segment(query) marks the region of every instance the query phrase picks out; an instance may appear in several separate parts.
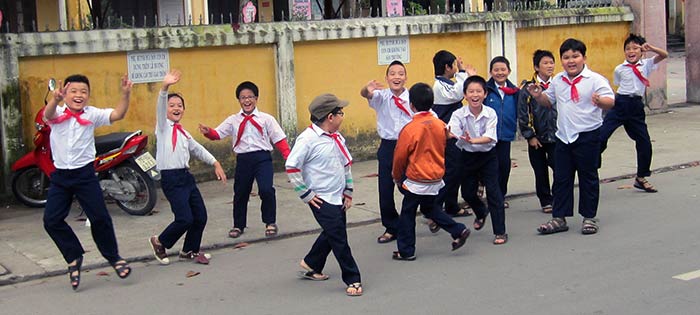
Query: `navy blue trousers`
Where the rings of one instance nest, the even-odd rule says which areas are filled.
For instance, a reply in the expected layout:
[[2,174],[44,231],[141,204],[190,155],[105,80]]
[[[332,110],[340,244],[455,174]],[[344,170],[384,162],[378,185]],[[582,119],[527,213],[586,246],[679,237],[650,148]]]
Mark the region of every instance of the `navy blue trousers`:
[[397,142],[396,140],[388,140],[382,139],[377,153],[378,165],[378,183],[379,201],[380,213],[382,224],[385,228],[385,232],[396,236],[399,216],[396,207],[394,199],[394,189],[395,185],[392,177],[393,159],[394,150]]
[[498,181],[499,187],[504,198],[506,197],[510,172],[511,170],[511,158],[510,154],[511,150],[511,141],[498,141],[495,147],[497,153],[498,163]]
[[121,259],[118,252],[117,242],[112,221],[105,204],[102,191],[95,173],[94,167],[91,163],[83,167],[71,170],[58,169],[51,174],[47,202],[44,212],[43,223],[46,231],[57,246],[66,262],[69,263],[82,256],[85,252],[79,240],[71,228],[65,221],[69,213],[74,195],[91,223],[91,233],[99,251],[106,260],[112,264]]
[[627,134],[635,143],[637,158],[637,177],[646,177],[651,175],[650,167],[652,158],[652,146],[645,119],[644,104],[641,97],[637,96],[630,96],[617,94],[615,100],[615,105],[606,115],[600,131],[601,153],[606,149],[608,140],[618,127],[623,126]]
[[322,231],[305,257],[304,262],[315,271],[320,273],[323,271],[328,256],[332,251],[338,262],[340,267],[344,283],[349,284],[361,282],[360,272],[351,252],[347,237],[346,222],[346,214],[341,205],[334,205],[324,201],[321,205],[319,210],[309,204],[315,218],[321,227]]
[[424,215],[432,220],[451,235],[453,239],[458,238],[466,227],[464,224],[456,222],[448,215],[440,209],[434,207],[436,195],[417,195],[399,186],[399,190],[404,196],[399,220],[397,240],[397,247],[402,257],[409,257],[415,255],[415,244],[416,240],[415,227],[416,215],[419,204]]
[[266,224],[271,224],[276,222],[276,201],[275,190],[273,186],[273,170],[271,153],[268,151],[258,151],[248,153],[238,154],[234,178],[233,227],[243,230],[247,227],[247,211],[250,194],[252,190],[253,181],[256,181],[258,185],[258,192],[261,202],[262,221]]
[[174,215],[174,220],[159,236],[159,240],[165,248],[172,248],[181,236],[186,233],[185,240],[181,251],[199,253],[202,236],[207,220],[207,211],[202,197],[196,185],[194,178],[187,169],[178,169],[176,170],[164,170],[160,172],[161,176],[161,186],[163,191],[171,206],[171,209]]
[[554,169],[555,160],[554,162],[555,143],[541,143],[541,147],[537,149],[528,145],[528,155],[531,166],[534,172],[536,193],[540,203],[540,206],[552,205],[553,199],[550,182],[549,168]]
[[566,144],[557,138],[555,150],[555,163],[553,193],[553,217],[561,218],[574,216],[574,179],[578,175],[579,185],[579,213],[585,218],[596,218],[599,199],[599,183],[598,168],[600,161],[600,128],[591,131],[580,133],[578,139],[572,143]]
[[[469,152],[463,151],[461,160],[463,165],[462,185],[464,189],[468,193],[465,198],[470,207],[474,210],[475,216],[480,219],[485,218],[490,213],[494,235],[501,235],[506,233],[504,204],[503,195],[500,190],[498,174],[498,159],[496,147],[487,152]],[[479,180],[484,184],[486,192],[488,208],[477,195]]]
[[463,172],[462,170],[463,166],[461,162],[461,150],[455,144],[457,140],[455,139],[448,139],[445,151],[445,174],[443,178],[445,185],[439,192],[435,199],[435,207],[440,210],[444,209],[446,213],[454,215],[460,211],[460,208],[458,204],[458,194]]

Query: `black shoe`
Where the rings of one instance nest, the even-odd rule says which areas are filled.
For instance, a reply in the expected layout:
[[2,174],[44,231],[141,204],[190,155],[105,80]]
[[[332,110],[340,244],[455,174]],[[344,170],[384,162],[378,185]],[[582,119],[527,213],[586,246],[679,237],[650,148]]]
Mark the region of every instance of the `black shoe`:
[[392,259],[402,261],[412,261],[416,260],[416,256],[414,255],[405,257],[400,254],[400,252],[396,251],[394,251],[392,255]]
[[466,241],[470,234],[470,230],[467,228],[465,228],[457,239],[456,239],[451,243],[452,247],[452,251],[456,250],[462,247],[466,242]]

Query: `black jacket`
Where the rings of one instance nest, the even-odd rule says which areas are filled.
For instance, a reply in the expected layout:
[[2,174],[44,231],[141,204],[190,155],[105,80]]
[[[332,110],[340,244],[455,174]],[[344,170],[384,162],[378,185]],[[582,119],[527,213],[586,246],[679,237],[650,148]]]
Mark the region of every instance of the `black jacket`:
[[531,96],[525,88],[522,88],[519,94],[517,109],[518,127],[522,136],[528,140],[535,136],[542,143],[553,143],[557,140],[555,134],[557,130],[557,113],[554,107],[549,108],[538,104],[536,100]]

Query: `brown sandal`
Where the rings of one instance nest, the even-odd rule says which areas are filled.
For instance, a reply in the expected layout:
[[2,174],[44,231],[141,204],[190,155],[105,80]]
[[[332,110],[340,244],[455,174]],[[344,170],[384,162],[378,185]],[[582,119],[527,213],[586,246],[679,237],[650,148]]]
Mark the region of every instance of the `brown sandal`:
[[238,228],[233,228],[228,232],[228,236],[231,238],[237,238],[239,237],[244,233],[242,229]]
[[346,295],[351,296],[361,296],[363,293],[363,291],[361,283],[357,282],[355,283],[349,284],[346,289]]
[[276,236],[278,232],[278,228],[276,224],[275,223],[271,223],[266,225],[265,234],[266,237],[271,237]]
[[654,193],[658,191],[654,186],[650,184],[646,178],[642,177],[637,177],[636,176],[635,181],[633,186],[638,189],[644,190],[645,192]]
[[493,242],[494,245],[502,245],[508,242],[508,234],[502,234],[500,235],[496,235]]
[[542,234],[551,234],[570,230],[564,218],[556,218],[556,217],[543,224],[538,227],[537,231]]

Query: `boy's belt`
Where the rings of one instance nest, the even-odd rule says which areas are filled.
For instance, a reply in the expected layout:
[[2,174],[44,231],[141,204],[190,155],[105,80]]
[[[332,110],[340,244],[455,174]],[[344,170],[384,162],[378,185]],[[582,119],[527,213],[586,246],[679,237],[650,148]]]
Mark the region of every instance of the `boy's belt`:
[[620,94],[616,94],[616,97],[625,98],[636,99],[640,99],[640,101],[642,97],[638,95],[630,95]]

